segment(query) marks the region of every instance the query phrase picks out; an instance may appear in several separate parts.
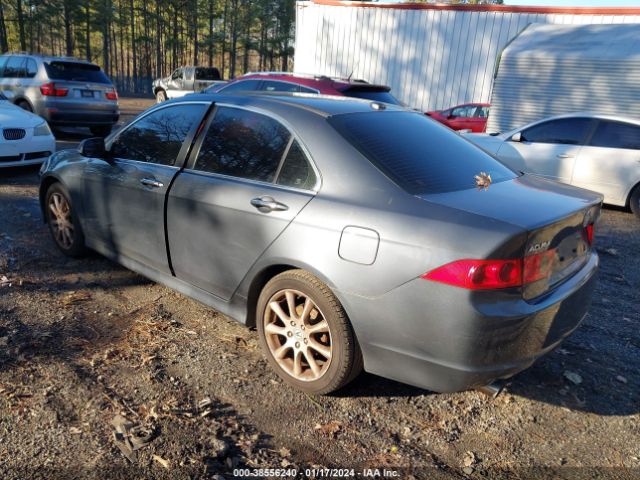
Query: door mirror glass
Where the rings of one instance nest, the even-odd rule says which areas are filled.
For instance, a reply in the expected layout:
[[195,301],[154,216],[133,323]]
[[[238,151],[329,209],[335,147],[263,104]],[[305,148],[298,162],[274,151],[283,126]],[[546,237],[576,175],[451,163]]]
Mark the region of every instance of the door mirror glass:
[[521,132],[517,132],[511,137],[511,141],[516,142],[521,142],[522,140],[522,136]]
[[104,138],[100,137],[90,138],[82,141],[79,146],[78,149],[81,155],[85,157],[99,158],[103,159],[106,158],[106,154]]

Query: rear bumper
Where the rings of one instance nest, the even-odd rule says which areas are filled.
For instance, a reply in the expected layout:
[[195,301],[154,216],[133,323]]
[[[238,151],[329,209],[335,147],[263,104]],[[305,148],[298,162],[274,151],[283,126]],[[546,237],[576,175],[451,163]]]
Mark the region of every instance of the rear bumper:
[[589,308],[596,279],[599,258],[594,252],[583,268],[547,295],[528,303],[513,292],[473,292],[419,279],[410,282],[377,299],[363,299],[347,295],[343,296],[363,352],[366,371],[434,391],[445,392],[458,391],[488,384],[496,379],[509,377],[527,368],[543,355],[554,349],[579,326]]
[[98,126],[113,125],[117,123],[119,119],[119,110],[109,111],[111,112],[95,111],[61,110],[47,108],[43,115],[50,125],[57,126]]

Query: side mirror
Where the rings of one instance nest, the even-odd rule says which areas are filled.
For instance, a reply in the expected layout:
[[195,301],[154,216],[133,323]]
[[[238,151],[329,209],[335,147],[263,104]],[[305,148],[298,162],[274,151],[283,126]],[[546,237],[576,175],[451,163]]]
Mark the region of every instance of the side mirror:
[[78,150],[81,155],[85,157],[89,157],[96,158],[105,159],[107,155],[106,152],[104,138],[100,137],[96,137],[83,140],[78,146]]
[[521,142],[522,140],[522,136],[521,132],[517,132],[512,136],[510,140],[514,142]]

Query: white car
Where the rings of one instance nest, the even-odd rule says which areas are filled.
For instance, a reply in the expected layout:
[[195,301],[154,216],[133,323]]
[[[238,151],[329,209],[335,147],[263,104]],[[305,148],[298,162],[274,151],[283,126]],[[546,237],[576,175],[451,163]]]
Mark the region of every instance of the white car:
[[55,150],[55,139],[46,121],[40,117],[17,106],[8,101],[4,95],[0,94],[0,168],[42,164]]
[[607,204],[629,207],[640,218],[640,120],[588,113],[576,113],[551,117],[502,134],[468,134],[464,136],[515,170],[538,175],[558,181],[602,193]]

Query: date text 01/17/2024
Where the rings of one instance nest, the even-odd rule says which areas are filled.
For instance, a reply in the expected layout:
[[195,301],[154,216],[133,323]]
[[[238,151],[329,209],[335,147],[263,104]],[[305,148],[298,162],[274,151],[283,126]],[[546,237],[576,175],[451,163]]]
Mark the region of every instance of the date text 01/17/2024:
[[329,479],[338,478],[398,478],[399,472],[395,470],[371,468],[367,468],[360,471],[353,469],[327,468],[308,468],[300,471],[292,468],[258,468],[256,469],[234,469],[233,476],[238,477],[278,478],[279,477],[294,478],[298,476],[303,476],[307,478],[325,478]]

